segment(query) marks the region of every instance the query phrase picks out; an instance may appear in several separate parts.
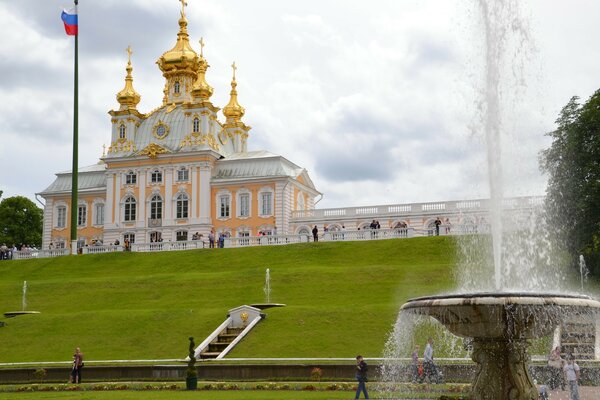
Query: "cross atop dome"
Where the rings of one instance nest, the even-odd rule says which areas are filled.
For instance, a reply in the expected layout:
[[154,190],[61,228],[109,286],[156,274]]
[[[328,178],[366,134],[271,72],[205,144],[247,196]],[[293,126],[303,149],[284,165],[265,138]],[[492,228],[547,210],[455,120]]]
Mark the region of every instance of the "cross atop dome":
[[184,0],[179,0],[181,3],[181,14],[182,18],[185,18],[185,7],[187,6],[187,2]]

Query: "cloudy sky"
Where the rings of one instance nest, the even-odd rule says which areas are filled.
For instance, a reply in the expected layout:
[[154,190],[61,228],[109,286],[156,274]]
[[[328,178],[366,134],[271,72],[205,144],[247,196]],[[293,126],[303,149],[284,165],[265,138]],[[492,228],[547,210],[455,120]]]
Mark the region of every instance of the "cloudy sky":
[[[204,54],[211,66],[206,79],[216,89],[211,101],[222,108],[228,101],[232,60],[238,64],[239,101],[246,109],[245,123],[252,126],[249,149],[267,149],[307,168],[318,189],[326,195],[317,207],[332,207],[462,199],[488,196],[485,156],[479,101],[484,88],[484,63],[483,25],[475,0],[374,0],[370,1],[188,0],[189,33],[196,49],[201,35],[206,43]],[[60,17],[61,9],[73,5],[65,0],[0,0],[0,187],[5,197],[22,194],[31,198],[51,183],[56,172],[70,169],[72,142],[73,38],[66,36]],[[587,99],[600,85],[599,2],[592,0],[518,0],[520,20],[529,39],[507,52],[520,57],[505,63],[503,88],[505,183],[509,195],[543,194],[546,181],[537,168],[538,152],[550,144],[544,133],[553,129],[558,112],[573,95]],[[97,162],[110,138],[109,110],[117,108],[115,94],[123,87],[127,45],[133,47],[134,86],[143,98],[137,109],[146,113],[161,104],[164,80],[154,61],[175,43],[180,6],[178,0],[80,0],[80,167]]]

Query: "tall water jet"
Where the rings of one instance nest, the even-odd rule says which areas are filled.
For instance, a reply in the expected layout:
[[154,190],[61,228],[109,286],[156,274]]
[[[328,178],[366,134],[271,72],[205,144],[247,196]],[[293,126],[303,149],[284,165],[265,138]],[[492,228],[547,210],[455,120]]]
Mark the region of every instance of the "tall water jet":
[[581,289],[583,292],[584,288],[584,281],[586,281],[588,276],[589,272],[586,265],[584,256],[580,254],[579,259],[580,274],[581,280]]
[[[473,379],[471,398],[491,400],[537,400],[538,393],[528,369],[529,356],[527,350],[530,340],[549,335],[557,326],[574,320],[582,321],[600,314],[600,303],[584,295],[559,294],[547,293],[551,286],[555,291],[561,276],[543,275],[556,260],[551,260],[550,244],[538,230],[543,223],[535,220],[535,203],[529,216],[516,215],[524,221],[522,225],[505,223],[512,215],[504,214],[504,181],[502,163],[503,110],[505,89],[503,69],[509,66],[520,65],[523,61],[508,59],[506,50],[509,45],[525,46],[528,36],[524,23],[518,18],[518,2],[514,0],[476,0],[483,27],[484,47],[484,88],[480,105],[482,129],[485,133],[490,195],[489,220],[491,227],[491,237],[467,238],[463,243],[478,243],[492,249],[489,253],[478,247],[470,247],[472,253],[467,255],[468,262],[459,277],[461,289],[471,289],[471,293],[465,293],[423,297],[410,300],[401,307],[400,315],[407,314],[437,320],[456,336],[469,339],[472,343],[471,357],[478,367]],[[392,352],[385,355],[389,359],[408,356],[406,344],[392,343],[399,340],[398,332],[410,332],[410,330],[398,328],[398,323],[386,346]],[[384,365],[384,381],[397,382],[398,363],[391,362]],[[479,271],[492,271],[493,279]]]
[[269,304],[270,302],[270,295],[271,291],[270,282],[270,269],[268,268],[266,269],[265,280],[265,284],[263,290],[265,294],[266,303]]
[[26,294],[27,296],[27,281],[24,281],[23,285],[22,296],[22,311],[26,311],[27,305]]

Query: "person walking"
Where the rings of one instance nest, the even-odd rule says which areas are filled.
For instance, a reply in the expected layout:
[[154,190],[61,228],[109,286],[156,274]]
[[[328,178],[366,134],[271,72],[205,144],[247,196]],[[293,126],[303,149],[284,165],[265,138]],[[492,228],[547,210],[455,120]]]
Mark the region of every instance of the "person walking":
[[437,218],[434,222],[435,226],[435,232],[436,236],[439,236],[440,230],[440,225],[442,225],[442,222],[440,218],[438,216]]
[[78,346],[73,355],[73,365],[70,376],[69,383],[74,383],[78,384],[81,383],[81,371],[84,365],[83,358],[83,354]]
[[565,375],[565,379],[568,383],[570,392],[570,400],[580,400],[578,389],[578,381],[580,374],[580,368],[571,354],[568,358],[567,363],[563,368]]
[[318,229],[316,224],[312,230],[313,237],[313,241],[315,242],[318,242]]
[[359,399],[361,390],[364,394],[365,399],[369,399],[366,387],[368,367],[366,363],[361,355],[356,355],[356,378],[358,382],[358,387],[356,392],[355,399]]
[[433,361],[433,346],[434,340],[429,336],[427,344],[425,348],[423,357],[424,359],[423,363],[424,369],[424,379],[429,379],[429,382],[438,382],[438,376],[437,369]]

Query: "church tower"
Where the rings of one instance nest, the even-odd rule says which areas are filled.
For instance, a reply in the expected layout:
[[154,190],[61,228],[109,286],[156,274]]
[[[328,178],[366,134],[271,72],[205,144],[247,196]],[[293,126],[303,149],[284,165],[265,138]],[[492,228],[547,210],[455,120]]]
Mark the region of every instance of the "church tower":
[[233,142],[234,152],[247,152],[247,147],[248,131],[252,128],[244,124],[241,120],[245,113],[245,109],[238,103],[237,92],[236,72],[237,68],[234,61],[232,65],[233,75],[231,83],[230,101],[223,109],[223,113],[226,118],[226,121],[223,127],[227,135]]
[[179,30],[176,43],[172,49],[165,53],[156,61],[166,80],[164,90],[163,105],[172,104],[180,104],[192,101],[192,87],[197,78],[199,67],[200,69],[200,58],[197,53],[193,50],[189,42],[189,36],[187,30],[188,23],[185,14],[185,1],[182,2],[181,16],[179,20]]
[[141,98],[140,94],[135,91],[133,84],[131,56],[132,50],[130,45],[126,50],[128,54],[128,61],[126,71],[125,86],[116,96],[117,100],[120,105],[119,110],[112,110],[108,112],[112,116],[111,120],[112,124],[111,145],[108,151],[109,153],[128,152],[135,151],[134,139],[136,130],[144,116],[136,108]]

